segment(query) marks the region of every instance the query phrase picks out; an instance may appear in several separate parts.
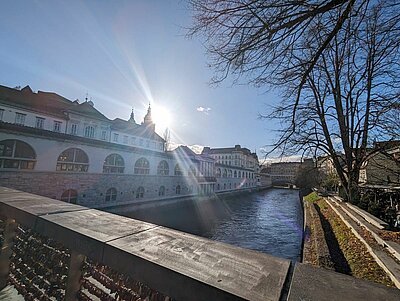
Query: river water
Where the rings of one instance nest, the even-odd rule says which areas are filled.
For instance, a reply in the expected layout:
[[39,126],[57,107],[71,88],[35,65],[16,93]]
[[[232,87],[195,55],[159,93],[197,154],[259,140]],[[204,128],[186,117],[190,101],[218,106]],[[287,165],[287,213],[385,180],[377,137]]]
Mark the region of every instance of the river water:
[[271,189],[265,191],[222,199],[196,200],[181,202],[163,206],[124,212],[119,214],[175,229],[245,248],[256,250],[276,256],[297,261],[301,253],[303,218],[302,210],[297,190],[281,189]]

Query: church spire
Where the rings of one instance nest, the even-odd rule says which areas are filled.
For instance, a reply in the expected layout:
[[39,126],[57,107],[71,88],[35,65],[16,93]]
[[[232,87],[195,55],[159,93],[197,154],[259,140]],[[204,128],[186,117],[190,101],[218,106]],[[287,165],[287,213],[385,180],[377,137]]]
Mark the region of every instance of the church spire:
[[134,117],[134,110],[132,106],[132,109],[129,120],[128,121],[135,123],[136,123]]
[[144,118],[144,124],[153,124],[153,122],[151,114],[151,107],[149,102],[149,106],[147,112],[147,113]]
[[155,124],[153,122],[151,112],[151,107],[149,102],[149,106],[147,112],[147,113],[144,118],[144,120],[142,124],[146,126],[146,128],[151,129],[154,133],[155,129]]

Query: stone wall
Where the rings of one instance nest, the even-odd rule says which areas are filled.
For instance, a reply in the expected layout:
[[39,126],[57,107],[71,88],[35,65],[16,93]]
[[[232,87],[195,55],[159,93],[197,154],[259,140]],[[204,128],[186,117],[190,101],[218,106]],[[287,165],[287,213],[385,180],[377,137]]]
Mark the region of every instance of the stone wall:
[[[78,203],[86,206],[93,207],[111,206],[129,203],[140,202],[159,199],[160,200],[175,197],[187,196],[198,192],[195,178],[184,176],[154,176],[150,175],[144,176],[137,175],[115,174],[73,173],[49,172],[21,171],[2,171],[0,174],[0,186],[11,188],[56,199],[60,199],[63,192],[69,189],[75,189],[78,193]],[[106,202],[105,197],[106,191],[113,186],[117,191],[117,198],[115,202],[111,201]],[[144,198],[136,198],[137,189],[141,186],[145,189]],[[159,196],[159,187],[165,186],[165,196]],[[176,188],[179,184],[181,188],[180,194],[176,194]]]

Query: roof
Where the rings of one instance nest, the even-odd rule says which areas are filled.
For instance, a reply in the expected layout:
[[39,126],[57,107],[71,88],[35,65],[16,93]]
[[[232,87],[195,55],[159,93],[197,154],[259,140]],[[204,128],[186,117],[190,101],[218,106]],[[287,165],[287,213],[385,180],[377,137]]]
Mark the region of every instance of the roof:
[[253,156],[255,159],[259,159],[258,158],[256,153],[251,153],[251,151],[247,148],[243,148],[239,145],[235,145],[234,147],[219,148],[215,148],[205,147],[203,149],[202,154],[213,154],[228,153],[237,152],[241,152],[247,155]]
[[96,109],[94,107],[90,101],[86,101],[80,104],[73,101],[71,105],[68,109],[69,112],[71,112],[87,116],[105,121],[110,121],[106,116],[101,113]]
[[48,114],[62,118],[67,119],[65,112],[71,112],[106,121],[111,121],[95,108],[94,109],[93,103],[89,102],[77,103],[79,102],[69,100],[55,93],[51,92],[38,91],[37,93],[33,92],[31,88],[27,86],[20,90],[7,87],[0,85],[0,102],[7,104],[11,103],[14,106],[33,111],[41,113]]
[[64,112],[70,105],[71,107],[72,102],[65,98],[61,96],[54,93],[38,91],[37,93],[34,93],[29,86],[27,86],[20,90],[7,87],[0,85],[0,102],[6,104],[11,104],[17,107],[55,116],[65,119],[67,118]]

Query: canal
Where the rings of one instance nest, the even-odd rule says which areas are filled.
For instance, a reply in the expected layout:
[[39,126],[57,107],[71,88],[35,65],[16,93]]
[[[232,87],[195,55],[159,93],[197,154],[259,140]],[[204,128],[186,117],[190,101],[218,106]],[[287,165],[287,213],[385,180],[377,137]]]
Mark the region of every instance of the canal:
[[204,200],[194,200],[175,203],[143,209],[129,210],[117,213],[122,215],[149,222],[230,244],[267,253],[276,256],[297,261],[301,253],[303,221],[303,214],[297,190],[281,189],[271,189],[255,193],[239,195],[234,197]]

